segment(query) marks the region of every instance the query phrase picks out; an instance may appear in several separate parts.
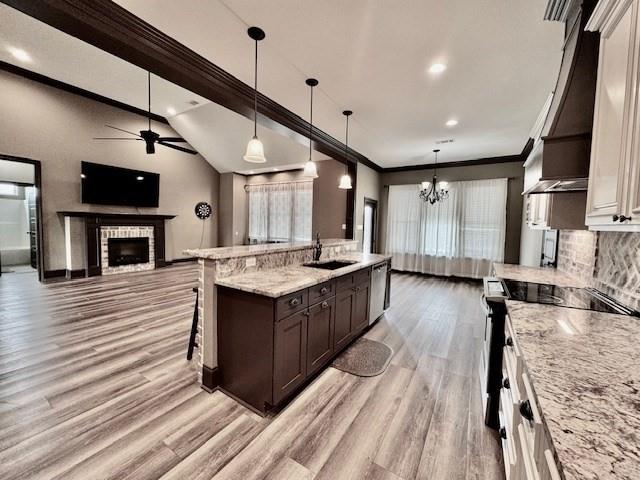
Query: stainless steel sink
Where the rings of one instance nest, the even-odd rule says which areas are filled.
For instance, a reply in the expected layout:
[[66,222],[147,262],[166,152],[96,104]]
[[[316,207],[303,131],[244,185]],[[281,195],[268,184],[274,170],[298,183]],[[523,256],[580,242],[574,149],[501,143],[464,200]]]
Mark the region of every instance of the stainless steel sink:
[[328,260],[326,261],[314,262],[303,264],[303,266],[308,267],[329,270],[334,270],[352,265],[358,262],[356,261],[334,260]]

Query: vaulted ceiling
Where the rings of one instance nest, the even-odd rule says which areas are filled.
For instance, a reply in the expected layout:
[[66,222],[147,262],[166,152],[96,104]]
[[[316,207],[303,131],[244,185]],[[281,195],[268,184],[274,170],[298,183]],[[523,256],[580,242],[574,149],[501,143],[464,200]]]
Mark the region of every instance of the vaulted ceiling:
[[[442,146],[441,161],[453,161],[516,154],[521,151],[539,111],[554,86],[560,62],[563,37],[562,24],[542,21],[546,0],[406,0],[400,2],[370,1],[314,0],[220,0],[205,2],[198,0],[115,0],[122,6],[247,83],[253,83],[253,44],[246,34],[246,26],[257,25],[266,31],[267,37],[260,45],[259,90],[304,118],[308,118],[308,89],[303,81],[312,75],[320,80],[314,111],[314,124],[340,140],[344,138],[344,119],[340,112],[347,107],[354,111],[350,144],[383,168],[430,162],[430,153],[440,140],[455,140]],[[448,68],[438,76],[427,71],[432,63],[444,63]],[[454,128],[445,125],[451,118],[459,122]]]

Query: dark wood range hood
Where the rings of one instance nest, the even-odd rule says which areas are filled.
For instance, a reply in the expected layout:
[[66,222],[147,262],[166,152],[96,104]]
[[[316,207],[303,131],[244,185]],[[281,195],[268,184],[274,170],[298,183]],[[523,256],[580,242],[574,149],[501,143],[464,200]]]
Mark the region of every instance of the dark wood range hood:
[[596,4],[595,0],[575,1],[568,14],[565,26],[565,41],[561,66],[553,97],[542,132],[543,151],[541,157],[541,176],[538,182],[528,189],[524,194],[586,191],[588,182],[598,62],[599,34],[585,31],[585,26]]

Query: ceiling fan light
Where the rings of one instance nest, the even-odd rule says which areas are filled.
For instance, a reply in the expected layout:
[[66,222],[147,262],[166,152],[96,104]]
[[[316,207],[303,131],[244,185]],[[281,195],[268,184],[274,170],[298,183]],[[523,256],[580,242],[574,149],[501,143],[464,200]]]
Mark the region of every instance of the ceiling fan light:
[[347,174],[344,175],[340,177],[340,182],[338,188],[341,189],[347,190],[352,189],[352,186],[351,177]]
[[303,176],[307,178],[317,178],[318,176],[316,165],[312,160],[308,160],[305,165],[304,167]]
[[265,163],[266,159],[264,155],[264,148],[262,142],[258,138],[254,136],[248,143],[245,155],[243,157],[244,160],[251,163]]

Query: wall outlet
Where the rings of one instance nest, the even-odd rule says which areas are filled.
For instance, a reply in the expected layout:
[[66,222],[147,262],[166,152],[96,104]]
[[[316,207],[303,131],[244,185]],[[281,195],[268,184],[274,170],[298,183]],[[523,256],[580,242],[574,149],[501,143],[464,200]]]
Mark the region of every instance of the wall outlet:
[[347,226],[346,224],[342,224],[341,228],[342,230],[346,230]]
[[245,266],[247,267],[251,267],[256,265],[256,258],[254,257],[247,257],[245,261]]
[[357,226],[357,230],[360,231],[364,230],[363,229],[363,224],[358,224]]

